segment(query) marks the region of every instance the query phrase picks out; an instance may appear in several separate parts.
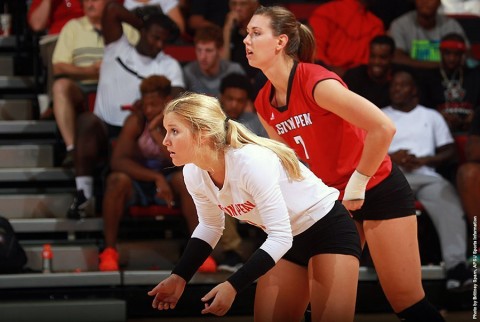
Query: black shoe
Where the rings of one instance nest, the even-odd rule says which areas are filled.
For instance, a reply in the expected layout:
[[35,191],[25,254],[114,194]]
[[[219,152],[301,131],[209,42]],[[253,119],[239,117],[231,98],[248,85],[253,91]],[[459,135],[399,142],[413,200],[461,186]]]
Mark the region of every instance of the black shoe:
[[468,269],[466,263],[459,263],[453,268],[447,270],[446,275],[446,288],[448,291],[459,292],[465,291],[473,289],[473,274],[472,270]]
[[225,254],[225,258],[218,264],[217,269],[219,271],[224,271],[233,273],[237,271],[240,267],[242,267],[243,263],[242,259],[238,253],[234,251],[226,251]]
[[72,168],[74,165],[74,150],[71,150],[66,152],[66,155],[63,161],[62,162],[61,167],[66,168]]
[[67,218],[76,220],[83,219],[87,217],[92,217],[94,213],[95,206],[94,197],[87,199],[84,194],[82,189],[81,191],[77,191],[76,195],[73,200],[73,202],[70,207],[67,213]]

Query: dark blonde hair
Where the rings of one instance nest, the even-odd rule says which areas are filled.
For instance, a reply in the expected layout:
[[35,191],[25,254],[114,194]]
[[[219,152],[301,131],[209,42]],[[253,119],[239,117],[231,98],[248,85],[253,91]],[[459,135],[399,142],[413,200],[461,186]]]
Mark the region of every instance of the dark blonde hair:
[[158,75],[152,75],[142,80],[140,87],[140,91],[143,96],[150,93],[158,93],[162,97],[166,97],[171,94],[171,81],[164,76]]
[[223,47],[224,44],[223,33],[222,29],[218,26],[214,25],[210,25],[205,27],[200,28],[195,32],[194,41],[195,44],[202,42],[210,42],[210,41],[214,42],[216,47],[219,48]]
[[287,9],[281,6],[260,6],[253,15],[262,15],[270,18],[271,21],[270,26],[275,36],[285,34],[289,38],[285,51],[286,54],[294,59],[303,62],[314,63],[316,46],[314,36],[311,30],[305,25],[298,21],[293,13]]
[[256,135],[241,124],[237,122],[227,118],[219,102],[216,98],[201,94],[191,93],[184,93],[183,95],[169,102],[164,110],[164,114],[175,113],[176,116],[182,119],[191,125],[191,130],[195,138],[203,137],[210,139],[217,151],[223,151],[230,147],[235,148],[240,148],[245,145],[250,144],[254,144],[268,148],[276,154],[287,172],[290,179],[295,180],[302,180],[302,175],[298,159],[294,151],[284,144],[270,139],[260,137]]

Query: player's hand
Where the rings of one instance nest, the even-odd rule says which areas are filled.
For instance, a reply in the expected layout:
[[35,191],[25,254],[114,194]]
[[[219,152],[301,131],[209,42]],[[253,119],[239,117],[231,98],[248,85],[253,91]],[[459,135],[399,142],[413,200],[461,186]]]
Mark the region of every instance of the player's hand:
[[155,287],[150,291],[147,294],[154,297],[152,304],[153,309],[163,310],[174,309],[178,301],[184,290],[186,283],[186,281],[178,275],[173,274],[161,282]]
[[342,200],[342,204],[344,205],[347,210],[351,211],[360,209],[363,205],[364,201],[364,199],[359,199],[355,200]]
[[203,314],[213,314],[217,316],[222,316],[226,314],[230,308],[234,300],[237,293],[233,286],[228,282],[223,282],[215,287],[209,292],[201,299],[205,304],[205,308],[200,312]]

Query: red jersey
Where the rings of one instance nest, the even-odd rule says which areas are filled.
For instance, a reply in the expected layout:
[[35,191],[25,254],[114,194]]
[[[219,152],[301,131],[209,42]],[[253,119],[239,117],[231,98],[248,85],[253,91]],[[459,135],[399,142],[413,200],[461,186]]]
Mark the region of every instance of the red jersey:
[[[303,63],[298,63],[294,76],[289,85],[289,93],[287,100],[287,108],[282,112],[271,105],[272,85],[269,80],[259,93],[255,101],[256,110],[268,124],[273,127],[276,131],[297,154],[301,160],[308,164],[309,168],[328,185],[339,189],[343,198],[343,192],[351,175],[358,165],[363,149],[366,132],[346,121],[337,115],[317,105],[313,96],[314,87],[321,81],[327,79],[334,79],[346,86],[338,76],[319,65]],[[374,176],[370,180],[367,186],[367,190],[376,185],[389,175],[391,171],[391,160],[387,154]]]
[[[48,31],[48,34],[59,34],[64,25],[70,20],[76,18],[82,17],[84,14],[82,5],[80,0],[53,0],[51,6],[51,10],[47,27]],[[33,0],[28,12],[28,18],[32,13],[42,2],[42,0]]]

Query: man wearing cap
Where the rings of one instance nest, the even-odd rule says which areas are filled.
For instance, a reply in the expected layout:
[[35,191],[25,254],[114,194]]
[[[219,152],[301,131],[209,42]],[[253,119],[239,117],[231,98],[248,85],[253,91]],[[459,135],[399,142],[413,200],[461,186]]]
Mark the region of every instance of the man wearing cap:
[[426,106],[435,108],[444,116],[453,134],[461,133],[467,131],[470,127],[474,109],[480,106],[480,68],[468,68],[465,63],[467,48],[465,39],[461,34],[455,33],[450,33],[442,37],[440,44],[440,55],[441,59],[439,67],[426,73],[423,87],[424,95],[422,104]]

